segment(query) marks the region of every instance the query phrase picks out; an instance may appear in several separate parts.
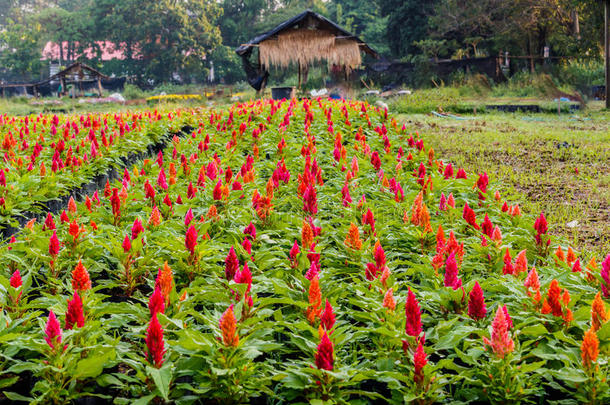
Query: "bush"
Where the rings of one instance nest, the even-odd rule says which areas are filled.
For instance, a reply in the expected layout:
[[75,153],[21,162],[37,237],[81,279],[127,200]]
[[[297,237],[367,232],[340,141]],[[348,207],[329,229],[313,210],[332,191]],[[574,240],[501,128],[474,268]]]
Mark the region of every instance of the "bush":
[[133,84],[125,84],[124,88],[123,93],[124,98],[129,100],[136,99],[141,99],[146,97],[146,93],[137,86]]

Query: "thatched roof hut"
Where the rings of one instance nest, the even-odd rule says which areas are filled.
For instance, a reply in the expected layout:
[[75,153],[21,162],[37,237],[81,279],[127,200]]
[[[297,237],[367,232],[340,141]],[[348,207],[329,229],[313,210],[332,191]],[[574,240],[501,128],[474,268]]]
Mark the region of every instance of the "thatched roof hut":
[[[300,73],[301,67],[306,67],[315,63],[325,61],[330,66],[339,66],[348,71],[356,68],[362,63],[361,50],[375,58],[380,56],[364,42],[325,17],[310,10],[308,10],[286,21],[269,31],[254,38],[236,49],[236,53],[242,57],[249,83],[258,90],[264,86],[270,66],[285,68],[292,64],[297,65]],[[258,48],[258,62],[256,67],[249,60],[254,48]]]

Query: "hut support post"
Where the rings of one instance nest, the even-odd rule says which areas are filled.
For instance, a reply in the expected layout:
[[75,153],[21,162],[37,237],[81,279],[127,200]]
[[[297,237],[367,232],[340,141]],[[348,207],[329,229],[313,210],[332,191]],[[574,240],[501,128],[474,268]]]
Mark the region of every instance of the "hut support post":
[[299,60],[298,65],[298,89],[300,92],[301,88],[301,65]]
[[99,97],[102,97],[102,91],[101,78],[98,76],[97,80],[98,90]]

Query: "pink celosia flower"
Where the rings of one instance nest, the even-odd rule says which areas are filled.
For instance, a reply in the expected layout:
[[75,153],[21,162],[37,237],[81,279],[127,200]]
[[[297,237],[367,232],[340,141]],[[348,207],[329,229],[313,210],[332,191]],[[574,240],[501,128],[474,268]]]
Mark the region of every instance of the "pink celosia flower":
[[57,256],[59,252],[60,248],[60,244],[55,229],[49,241],[49,254],[52,256]]
[[600,274],[603,281],[602,280],[601,286],[602,292],[605,298],[610,298],[610,255],[609,253],[602,263]]
[[45,330],[45,340],[47,344],[52,348],[50,349],[55,349],[56,345],[60,344],[62,340],[62,331],[58,320],[53,311],[50,311],[48,319]]
[[462,286],[462,280],[458,276],[458,270],[457,263],[455,257],[455,253],[451,253],[446,261],[445,273],[444,280],[444,286],[453,288],[455,290]]
[[333,311],[333,309],[328,299],[326,299],[325,308],[321,315],[320,316],[321,321],[321,325],[326,331],[330,331],[333,327],[335,323],[335,315]]
[[306,189],[303,195],[303,201],[304,205],[303,208],[306,213],[313,215],[317,214],[317,196],[315,188],[310,184]]
[[514,350],[514,343],[508,334],[509,328],[505,313],[502,307],[498,307],[495,317],[492,324],[491,341],[485,337],[483,339],[485,344],[490,345],[498,358],[503,358]]

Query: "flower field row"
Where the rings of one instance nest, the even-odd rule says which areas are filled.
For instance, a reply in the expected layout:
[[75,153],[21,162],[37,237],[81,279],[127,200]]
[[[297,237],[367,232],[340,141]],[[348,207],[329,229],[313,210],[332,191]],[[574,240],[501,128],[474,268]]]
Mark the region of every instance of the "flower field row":
[[607,300],[610,295],[610,257],[597,259],[581,255],[550,236],[544,213],[532,218],[498,194],[486,174],[469,173],[437,158],[421,137],[400,126],[385,111],[360,102],[310,100],[235,104],[225,111],[182,110],[183,119],[195,128],[186,138],[175,138],[159,156],[139,162],[119,179],[80,202],[70,200],[65,211],[28,224],[18,236],[2,247],[0,346],[3,356],[0,379],[3,395],[12,400],[63,403],[83,396],[123,404],[157,402],[193,403],[202,399],[226,403],[253,402],[327,403],[366,402],[536,402],[556,400],[602,403],[610,399],[607,381],[610,328]]
[[142,113],[94,114],[60,117],[56,115],[17,118],[4,115],[0,116],[0,136],[2,140],[3,168],[0,172],[0,224],[4,227],[14,224],[16,216],[36,214],[44,209],[44,204],[66,195],[90,181],[97,175],[104,174],[110,169],[121,165],[121,159],[125,159],[130,154],[141,152],[151,145],[160,142],[167,133],[178,131],[185,125],[179,113],[164,114],[155,110]]

